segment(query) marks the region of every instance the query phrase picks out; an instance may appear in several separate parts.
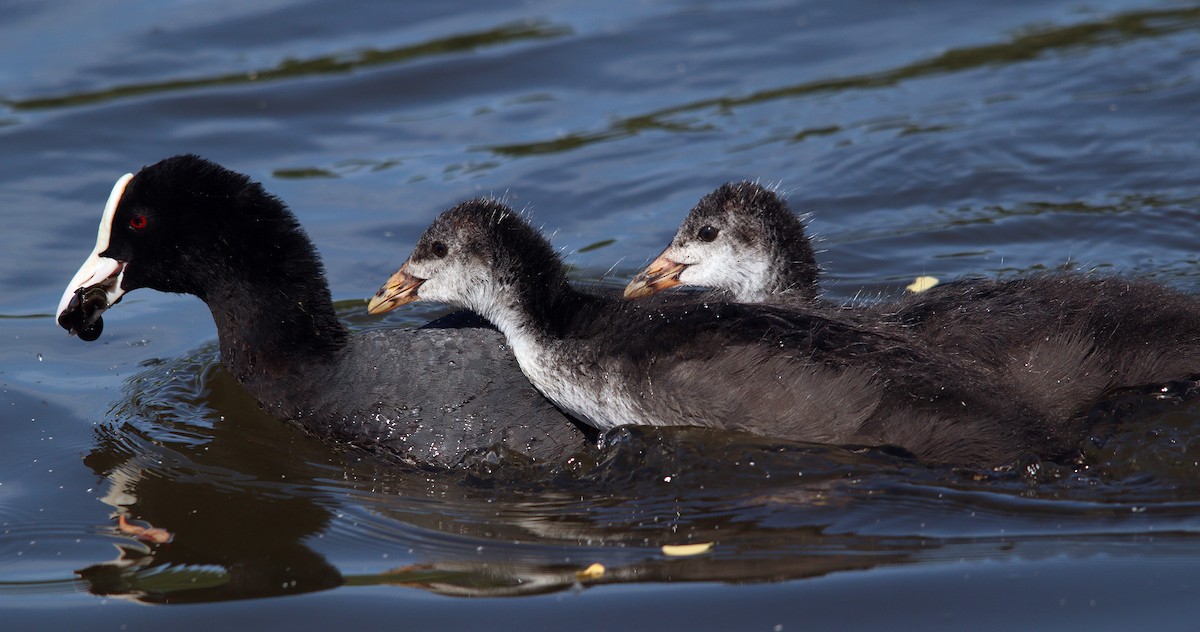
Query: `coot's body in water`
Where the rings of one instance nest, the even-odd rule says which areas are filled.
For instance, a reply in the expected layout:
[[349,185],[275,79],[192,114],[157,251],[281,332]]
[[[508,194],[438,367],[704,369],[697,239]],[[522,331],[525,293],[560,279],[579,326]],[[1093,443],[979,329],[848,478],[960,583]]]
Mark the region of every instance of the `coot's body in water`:
[[[1200,370],[1200,299],[1143,280],[1065,273],[1045,273],[1007,280],[967,279],[947,283],[893,302],[842,310],[843,317],[905,333],[1010,386],[1043,415],[1056,419],[1078,413],[1113,389],[1192,379]],[[737,301],[837,309],[818,300],[817,265],[803,225],[778,195],[752,182],[726,184],[703,198],[682,223],[668,248],[626,287],[626,297],[643,297],[680,283],[725,290]]]
[[372,300],[369,310],[378,314],[419,298],[445,302],[478,312],[504,332],[525,375],[551,400],[580,419],[603,429],[624,424],[705,426],[735,429],[796,440],[845,444],[898,445],[929,462],[977,465],[1002,463],[1028,453],[1057,456],[1078,440],[1078,428],[1047,426],[1006,392],[972,371],[903,338],[879,333],[829,314],[801,309],[713,302],[631,302],[583,293],[568,285],[563,266],[549,242],[500,202],[479,198],[444,212],[420,238],[410,258]]
[[353,335],[337,320],[319,257],[291,211],[256,182],[193,155],[171,157],[117,181],[102,220],[96,247],[67,289],[58,310],[58,323],[88,340],[99,336],[100,314],[126,292],[143,287],[198,296],[209,306],[216,323],[223,365],[268,411],[328,441],[359,446],[421,466],[450,467],[500,446],[539,460],[559,459],[586,448],[589,441],[578,426],[539,395],[522,375],[498,331],[480,327],[369,331]]

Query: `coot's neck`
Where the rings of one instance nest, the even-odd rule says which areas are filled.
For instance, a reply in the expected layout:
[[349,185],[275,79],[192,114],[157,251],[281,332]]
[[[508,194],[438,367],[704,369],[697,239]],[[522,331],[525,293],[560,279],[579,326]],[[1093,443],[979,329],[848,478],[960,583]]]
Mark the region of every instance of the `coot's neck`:
[[542,267],[536,271],[527,269],[509,276],[514,280],[511,285],[503,286],[486,304],[473,307],[498,328],[514,346],[533,344],[544,346],[564,337],[577,326],[580,317],[613,300],[580,292],[571,286],[562,267]]
[[322,268],[306,239],[302,237],[293,253],[285,246],[278,248],[272,261],[241,271],[229,271],[228,276],[219,275],[210,282],[208,291],[201,297],[210,308],[217,328],[223,365],[244,384],[258,377],[273,378],[292,368],[330,362],[347,343],[348,331],[337,319]]
[[772,262],[768,269],[767,281],[763,289],[763,301],[778,300],[815,300],[818,294],[817,267],[813,250],[807,238],[803,236],[802,227],[797,219],[793,228],[784,232],[792,234],[775,235],[774,253],[768,259]]
[[808,301],[817,299],[817,289],[814,273],[786,267],[790,264],[781,262],[772,266],[769,270],[767,282],[760,287],[759,296],[746,302],[779,302]]

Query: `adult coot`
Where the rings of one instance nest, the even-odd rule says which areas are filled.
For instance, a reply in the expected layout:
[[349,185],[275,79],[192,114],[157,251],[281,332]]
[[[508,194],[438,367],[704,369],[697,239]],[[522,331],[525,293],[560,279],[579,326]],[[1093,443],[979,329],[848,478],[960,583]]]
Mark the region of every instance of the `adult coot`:
[[[1190,379],[1200,371],[1200,300],[1148,281],[1108,276],[1047,272],[1006,280],[964,278],[899,300],[842,312],[844,317],[906,333],[1009,385],[1044,416],[1059,418],[1078,413],[1110,390]],[[681,283],[725,290],[737,301],[832,307],[816,299],[818,267],[802,223],[779,196],[755,183],[728,183],[701,199],[682,223],[668,248],[626,287],[626,297],[642,297]]]
[[970,370],[902,337],[877,332],[831,314],[802,309],[714,302],[678,303],[632,302],[584,293],[568,284],[563,265],[547,240],[501,202],[476,198],[445,212],[422,235],[409,259],[372,300],[368,310],[376,314],[417,299],[440,301],[477,311],[504,332],[523,371],[543,394],[573,415],[601,429],[625,424],[706,426],[735,429],[796,440],[845,444],[897,445],[930,462],[979,465],[1001,463],[1028,452],[1057,456],[1079,439],[1077,428],[1048,426],[1003,389]]
[[523,376],[498,332],[482,327],[379,330],[351,335],[336,317],[318,254],[292,213],[257,182],[192,154],[163,160],[117,181],[102,217],[96,246],[66,290],[57,312],[59,325],[90,340],[100,336],[101,313],[131,290],[143,287],[198,296],[209,306],[216,324],[223,366],[270,412],[325,440],[386,453],[420,466],[453,466],[498,446],[541,460],[556,459],[586,448],[587,438],[577,425],[538,394]]

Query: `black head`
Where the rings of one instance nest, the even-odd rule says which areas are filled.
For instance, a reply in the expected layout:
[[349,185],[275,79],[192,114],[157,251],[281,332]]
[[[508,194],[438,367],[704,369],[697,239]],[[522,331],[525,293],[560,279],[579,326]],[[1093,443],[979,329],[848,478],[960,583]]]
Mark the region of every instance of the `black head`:
[[[247,177],[194,155],[180,155],[163,160],[117,182],[103,216],[95,250],[71,282],[59,307],[59,322],[65,329],[82,335],[99,324],[99,314],[118,301],[125,292],[141,288],[196,295],[207,302],[214,293],[236,288],[273,294],[295,291],[289,285],[294,278],[314,286],[314,292],[329,301],[321,265],[305,233],[283,203]],[[106,292],[102,298],[96,289]]]
[[233,269],[237,276],[256,272],[248,266],[271,267],[272,254],[287,242],[298,238],[308,242],[294,217],[281,202],[247,177],[194,155],[182,155],[163,160],[140,170],[128,184],[114,212],[109,247],[99,255],[126,263],[121,287],[127,291],[144,287],[162,291],[193,294],[204,298],[213,286],[224,283]]

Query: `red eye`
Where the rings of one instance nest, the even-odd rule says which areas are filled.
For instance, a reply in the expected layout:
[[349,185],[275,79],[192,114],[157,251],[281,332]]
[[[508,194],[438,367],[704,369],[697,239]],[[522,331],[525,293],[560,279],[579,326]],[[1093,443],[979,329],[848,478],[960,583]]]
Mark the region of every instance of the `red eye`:
[[134,229],[144,229],[147,225],[147,219],[144,215],[138,214],[132,216],[129,221],[129,226]]

